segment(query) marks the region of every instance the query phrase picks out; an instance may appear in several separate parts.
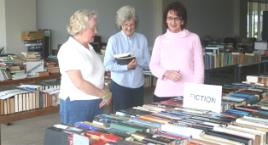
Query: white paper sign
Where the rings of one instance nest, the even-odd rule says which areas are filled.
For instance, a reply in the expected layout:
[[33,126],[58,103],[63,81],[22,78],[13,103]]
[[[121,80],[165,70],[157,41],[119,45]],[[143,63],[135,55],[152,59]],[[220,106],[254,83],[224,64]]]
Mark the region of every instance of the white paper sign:
[[88,137],[82,135],[76,134],[74,132],[73,137],[73,145],[89,145],[90,143],[90,141]]
[[192,108],[197,109],[208,110],[219,113],[221,112],[221,104],[222,90],[222,86],[210,85],[199,84],[189,83],[185,83],[184,86],[184,92],[183,107]]

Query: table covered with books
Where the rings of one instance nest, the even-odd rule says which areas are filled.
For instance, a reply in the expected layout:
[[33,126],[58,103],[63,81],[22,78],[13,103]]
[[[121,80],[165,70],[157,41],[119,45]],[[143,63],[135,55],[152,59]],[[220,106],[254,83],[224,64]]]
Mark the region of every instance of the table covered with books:
[[132,145],[130,144],[148,144],[167,145],[171,144],[186,145],[203,145],[207,144],[212,145],[266,145],[268,141],[267,135],[268,131],[268,111],[267,86],[253,84],[239,83],[223,84],[222,110],[221,114],[210,111],[182,107],[183,102],[183,98],[176,98],[166,101],[148,104],[118,111],[112,114],[102,114],[95,117],[94,121],[90,122],[86,121],[76,123],[72,126],[61,124],[56,124],[46,129],[44,145],[54,144],[77,144],[81,145],[86,144],[98,145],[105,144]]

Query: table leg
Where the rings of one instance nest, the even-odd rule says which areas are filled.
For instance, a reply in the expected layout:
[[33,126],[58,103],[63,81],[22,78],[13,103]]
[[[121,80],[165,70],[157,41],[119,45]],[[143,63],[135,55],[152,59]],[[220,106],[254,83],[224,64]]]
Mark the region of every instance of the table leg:
[[1,133],[1,125],[0,123],[0,145],[1,145],[2,140],[1,139],[2,138]]

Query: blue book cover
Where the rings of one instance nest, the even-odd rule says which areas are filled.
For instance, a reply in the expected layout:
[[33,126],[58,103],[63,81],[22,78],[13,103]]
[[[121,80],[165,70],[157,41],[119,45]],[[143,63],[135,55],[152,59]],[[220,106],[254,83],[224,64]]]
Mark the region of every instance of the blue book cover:
[[252,104],[257,102],[259,99],[257,96],[249,94],[237,92],[233,93],[232,92],[231,96],[239,98],[245,98],[246,99],[248,103]]
[[241,116],[247,116],[251,114],[248,112],[235,109],[230,109],[225,112],[229,113]]

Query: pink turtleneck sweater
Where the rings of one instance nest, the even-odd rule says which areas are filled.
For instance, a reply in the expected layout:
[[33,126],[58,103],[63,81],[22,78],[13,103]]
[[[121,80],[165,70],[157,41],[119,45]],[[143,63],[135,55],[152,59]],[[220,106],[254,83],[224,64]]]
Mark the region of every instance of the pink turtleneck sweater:
[[[157,77],[157,82],[154,94],[159,97],[166,97],[183,96],[184,82],[204,83],[204,64],[203,59],[202,48],[199,36],[185,29],[177,33],[170,32],[169,30],[164,34],[157,37],[155,41],[152,54],[151,59],[149,66],[151,71],[153,75]],[[182,79],[180,81],[176,82],[163,78],[164,73],[168,70],[176,70],[180,71],[182,75]]]

